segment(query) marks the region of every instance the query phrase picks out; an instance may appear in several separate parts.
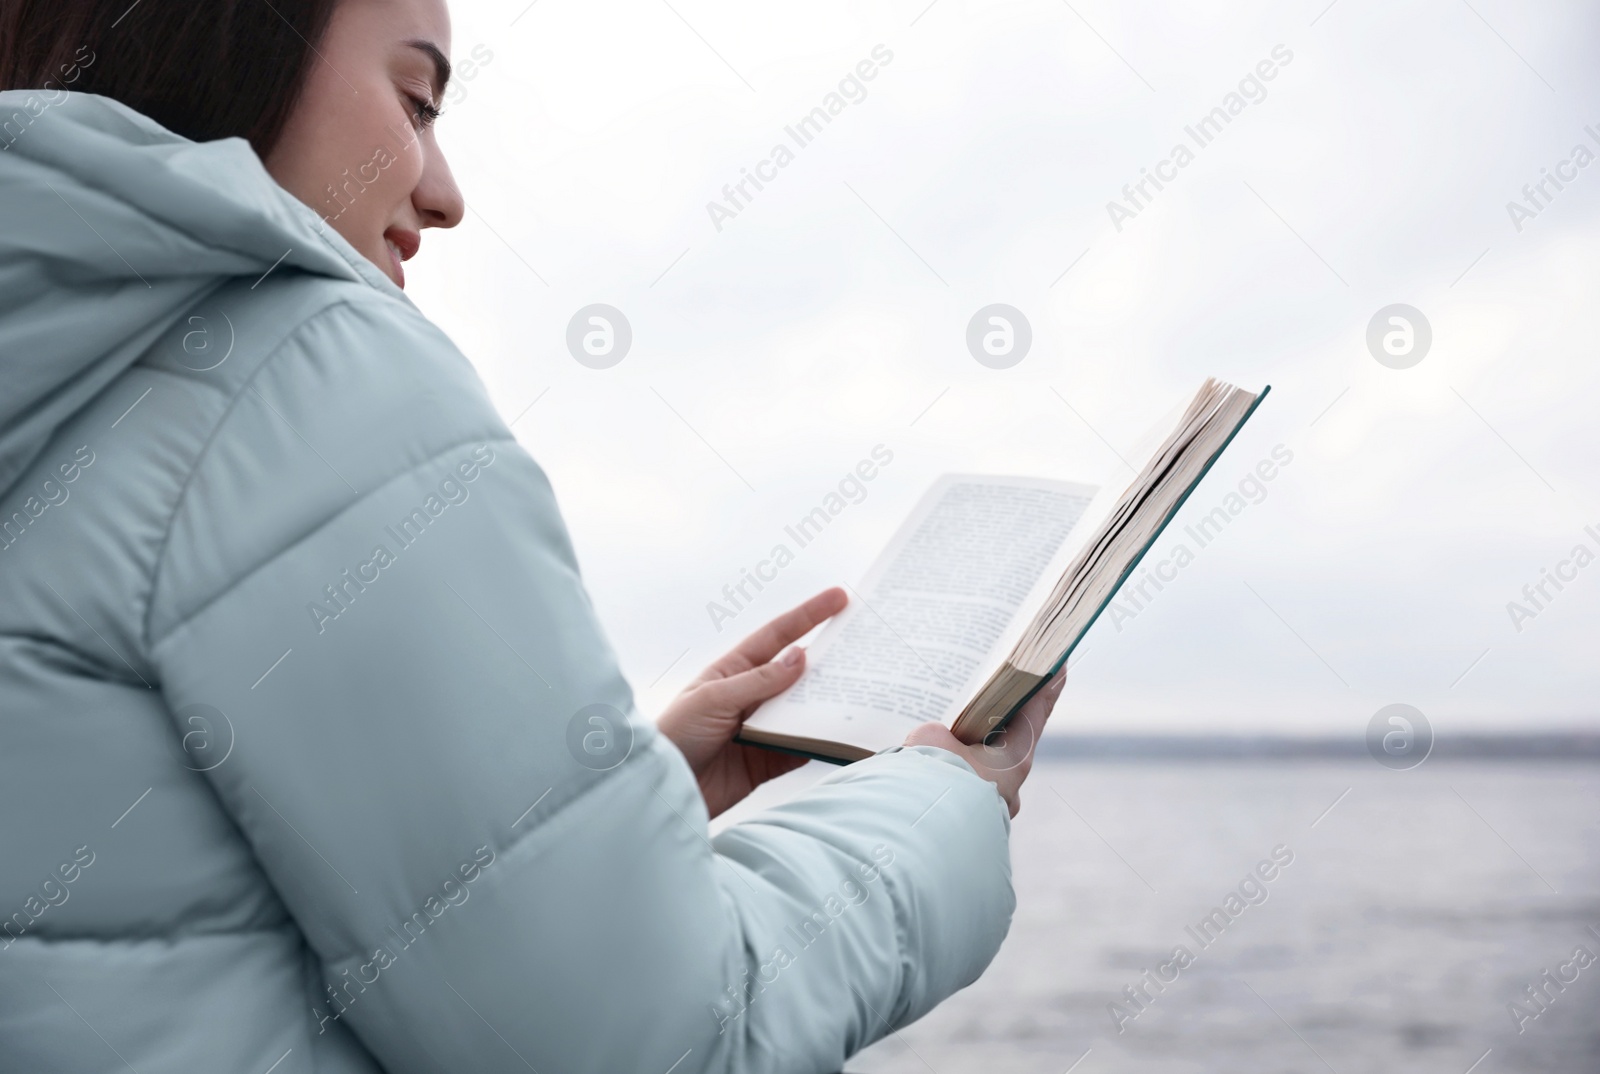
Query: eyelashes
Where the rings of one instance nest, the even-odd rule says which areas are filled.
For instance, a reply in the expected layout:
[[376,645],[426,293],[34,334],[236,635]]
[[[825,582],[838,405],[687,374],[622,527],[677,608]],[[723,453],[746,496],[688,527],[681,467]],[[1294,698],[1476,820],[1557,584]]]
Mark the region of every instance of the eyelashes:
[[440,118],[442,111],[427,100],[415,97],[408,97],[411,104],[414,115],[419,123],[424,127],[430,126]]

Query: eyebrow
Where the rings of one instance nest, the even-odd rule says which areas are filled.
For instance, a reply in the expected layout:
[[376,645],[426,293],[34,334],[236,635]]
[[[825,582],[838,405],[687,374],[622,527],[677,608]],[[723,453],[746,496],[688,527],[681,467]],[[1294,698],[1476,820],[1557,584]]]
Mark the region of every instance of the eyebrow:
[[427,40],[413,39],[404,43],[423,52],[431,58],[434,66],[435,95],[442,96],[451,76],[452,68],[449,60],[437,46]]

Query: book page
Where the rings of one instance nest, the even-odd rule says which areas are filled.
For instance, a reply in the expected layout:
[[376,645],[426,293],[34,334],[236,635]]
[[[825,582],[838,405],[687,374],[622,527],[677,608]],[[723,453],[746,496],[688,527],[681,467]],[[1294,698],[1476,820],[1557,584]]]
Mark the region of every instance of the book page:
[[745,726],[758,730],[857,743],[870,750],[896,744],[917,724],[951,718],[999,655],[1000,641],[1013,635],[1016,621],[1034,610],[1028,601],[1097,491],[1094,487],[1041,479],[947,475],[934,484],[853,593],[851,605],[826,628],[810,648],[808,670],[793,687],[764,704]]
[[1159,533],[1269,389],[1257,395],[1209,378],[1187,407],[1182,418],[1142,466],[1134,480],[1102,520],[1103,496],[1099,498],[1070,544],[1081,545],[1006,656],[954,721],[951,732],[963,742],[974,742],[1003,724],[1018,706],[1068,654]]

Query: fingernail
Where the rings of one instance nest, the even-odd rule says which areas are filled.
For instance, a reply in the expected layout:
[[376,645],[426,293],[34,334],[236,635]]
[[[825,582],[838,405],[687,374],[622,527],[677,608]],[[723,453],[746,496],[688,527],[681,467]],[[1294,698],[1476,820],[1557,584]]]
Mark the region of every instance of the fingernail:
[[782,665],[788,667],[793,667],[797,665],[801,662],[803,655],[803,649],[799,646],[793,646],[786,652],[782,658]]

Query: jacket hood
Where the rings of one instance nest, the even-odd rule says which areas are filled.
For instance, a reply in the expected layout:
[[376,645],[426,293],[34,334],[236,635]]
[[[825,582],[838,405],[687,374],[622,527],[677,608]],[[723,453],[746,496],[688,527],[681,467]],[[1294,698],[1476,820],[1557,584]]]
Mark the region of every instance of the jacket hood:
[[148,346],[208,293],[233,278],[298,271],[367,284],[410,303],[399,288],[323,221],[319,215],[276,183],[246,140],[236,137],[201,143],[182,137],[109,97],[66,91],[16,90],[0,92],[0,200],[5,222],[0,231],[0,496],[11,487],[60,425],[139,359]]

